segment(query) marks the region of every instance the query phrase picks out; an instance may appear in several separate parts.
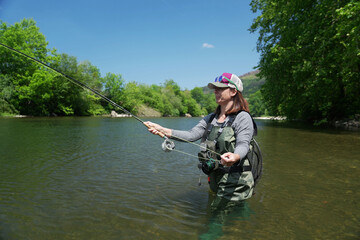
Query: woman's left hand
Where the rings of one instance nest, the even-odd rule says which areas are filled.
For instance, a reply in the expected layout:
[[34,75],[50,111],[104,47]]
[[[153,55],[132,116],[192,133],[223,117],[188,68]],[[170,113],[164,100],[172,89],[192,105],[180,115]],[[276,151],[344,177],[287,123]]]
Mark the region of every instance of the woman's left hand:
[[240,160],[240,156],[238,154],[230,153],[232,152],[228,152],[221,155],[221,164],[224,166],[229,167],[231,166]]

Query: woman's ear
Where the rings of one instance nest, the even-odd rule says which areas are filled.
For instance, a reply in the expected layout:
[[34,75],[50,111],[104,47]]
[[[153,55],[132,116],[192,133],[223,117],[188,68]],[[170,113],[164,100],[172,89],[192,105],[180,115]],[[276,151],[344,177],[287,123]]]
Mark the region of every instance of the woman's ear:
[[233,88],[230,88],[231,92],[230,93],[233,98],[237,93],[237,90]]

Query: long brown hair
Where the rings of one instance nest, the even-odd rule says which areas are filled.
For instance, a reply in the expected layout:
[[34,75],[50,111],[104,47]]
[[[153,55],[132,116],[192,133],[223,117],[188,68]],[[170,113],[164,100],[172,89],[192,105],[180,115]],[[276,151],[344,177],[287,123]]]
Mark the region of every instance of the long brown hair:
[[[251,113],[250,112],[249,108],[248,103],[244,98],[241,92],[237,91],[237,93],[233,98],[234,103],[233,104],[232,108],[228,110],[225,114],[228,115],[239,112],[240,111],[245,111],[249,113]],[[220,104],[216,109],[215,113],[217,114],[215,115],[219,115],[221,111],[221,109]]]

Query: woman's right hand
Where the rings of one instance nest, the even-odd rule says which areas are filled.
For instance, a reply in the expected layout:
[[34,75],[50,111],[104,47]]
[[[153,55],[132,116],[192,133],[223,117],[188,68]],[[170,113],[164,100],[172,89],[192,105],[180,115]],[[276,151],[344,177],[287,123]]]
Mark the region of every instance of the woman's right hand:
[[146,122],[144,122],[144,124],[147,128],[148,126],[148,131],[154,134],[156,134],[160,132],[160,130],[162,127],[158,124],[148,121]]
[[162,136],[163,135],[167,135],[165,136],[170,137],[171,135],[171,129],[165,128],[158,124],[148,121],[143,123],[145,124],[144,125],[148,127],[148,131],[152,133],[153,134]]

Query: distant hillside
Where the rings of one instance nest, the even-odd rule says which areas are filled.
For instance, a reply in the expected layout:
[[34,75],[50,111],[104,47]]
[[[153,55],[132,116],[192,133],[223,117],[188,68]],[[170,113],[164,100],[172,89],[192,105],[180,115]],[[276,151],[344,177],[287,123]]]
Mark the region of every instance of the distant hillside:
[[[244,86],[243,94],[245,98],[249,97],[249,95],[258,91],[265,82],[265,80],[260,78],[255,75],[259,73],[259,70],[254,70],[256,71],[252,71],[239,76],[243,83],[243,88]],[[206,86],[203,88],[204,93],[209,93],[213,91]]]
[[264,83],[265,83],[265,79],[260,79],[260,78],[256,76],[259,72],[259,70],[254,70],[256,71],[249,72],[240,76],[239,76],[243,83],[243,87],[244,87],[243,93],[244,97],[248,97],[253,93],[254,93],[259,90]]
[[250,75],[250,76],[258,74],[260,71],[258,70],[254,70],[256,71],[251,71],[242,75],[238,76],[241,78],[246,77]]

